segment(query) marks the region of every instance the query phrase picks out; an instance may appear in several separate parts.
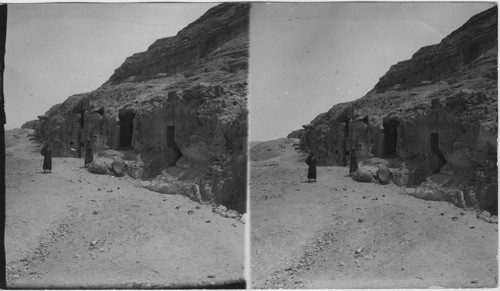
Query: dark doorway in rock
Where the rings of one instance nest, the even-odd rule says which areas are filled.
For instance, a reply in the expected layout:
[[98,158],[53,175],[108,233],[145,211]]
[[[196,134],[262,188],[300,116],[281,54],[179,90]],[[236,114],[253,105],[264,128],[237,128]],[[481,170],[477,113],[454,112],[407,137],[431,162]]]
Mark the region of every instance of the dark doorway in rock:
[[84,117],[84,113],[83,111],[79,113],[80,115],[80,119],[79,123],[80,125],[80,129],[83,129],[84,127],[85,120]]
[[167,145],[173,150],[174,154],[172,158],[172,159],[167,166],[167,167],[171,167],[175,166],[178,160],[182,157],[182,153],[180,149],[175,141],[175,126],[167,126]]
[[390,120],[390,121],[383,124],[384,129],[385,149],[385,155],[388,156],[397,156],[397,141],[398,139],[397,128],[399,125],[399,121],[395,120]]
[[120,132],[119,137],[120,135],[120,142],[119,144],[121,148],[130,148],[132,147],[131,143],[133,134],[133,120],[136,114],[132,113],[126,113],[119,116]]
[[442,153],[439,148],[439,133],[431,133],[431,151],[433,155],[437,158],[437,163],[434,165],[432,170],[433,174],[438,173],[439,173],[441,168],[445,165],[447,161]]

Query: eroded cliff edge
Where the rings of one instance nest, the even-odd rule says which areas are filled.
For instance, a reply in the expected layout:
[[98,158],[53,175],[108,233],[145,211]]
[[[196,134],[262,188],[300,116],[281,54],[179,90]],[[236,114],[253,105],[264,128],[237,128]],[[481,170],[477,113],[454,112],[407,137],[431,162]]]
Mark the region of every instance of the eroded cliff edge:
[[[352,102],[337,104],[327,112],[319,115],[309,124],[299,131],[294,131],[291,135],[301,138],[301,148],[315,150],[319,165],[346,165],[351,147],[355,147],[362,162],[379,158],[389,158],[394,181],[403,186],[413,186],[433,183],[455,190],[434,198],[448,200],[461,207],[473,207],[497,213],[497,149],[498,107],[497,54],[498,49],[497,32],[497,6],[474,16],[461,27],[446,37],[438,44],[422,48],[409,60],[397,63],[383,76],[371,91],[361,98]],[[436,189],[429,189],[429,197],[435,194]]]
[[129,57],[101,87],[91,92],[71,96],[61,104],[55,105],[34,123],[35,135],[38,140],[51,140],[54,156],[81,156],[84,152],[84,141],[91,139],[98,156],[109,157],[119,156],[125,160],[128,173],[135,178],[146,179],[144,186],[159,192],[184,194],[196,200],[210,201],[244,213],[246,208],[247,130],[248,125],[247,94],[249,35],[249,3],[225,3],[212,8],[197,20],[182,30],[175,36],[158,40],[145,51]]

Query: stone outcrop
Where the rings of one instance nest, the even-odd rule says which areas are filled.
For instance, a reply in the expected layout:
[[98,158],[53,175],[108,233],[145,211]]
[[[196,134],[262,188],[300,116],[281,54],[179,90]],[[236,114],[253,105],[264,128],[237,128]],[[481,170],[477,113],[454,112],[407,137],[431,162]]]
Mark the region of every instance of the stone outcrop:
[[399,159],[400,163],[396,166],[389,166],[392,181],[403,186],[416,186],[435,175],[461,176],[459,180],[447,180],[446,187],[454,187],[464,192],[465,206],[485,209],[496,214],[497,208],[497,129],[498,125],[497,36],[497,7],[493,7],[471,18],[468,22],[445,38],[439,44],[422,48],[411,59],[394,65],[365,96],[352,102],[337,104],[327,112],[319,115],[308,125],[304,126],[304,132],[301,139],[301,148],[315,150],[318,165],[347,165],[349,150],[354,146],[358,152],[358,160],[362,161],[378,157]]
[[[71,96],[62,103],[54,106],[39,119],[35,135],[39,140],[48,139],[52,140],[53,156],[84,156],[86,139],[91,139],[96,153],[112,150],[130,152],[129,157],[123,157],[126,167],[117,171],[124,171],[136,178],[153,178],[160,175],[169,181],[177,179],[198,185],[204,199],[223,204],[232,209],[244,210],[246,198],[246,151],[248,121],[247,99],[249,3],[224,3],[209,10],[201,17],[174,36],[158,40],[145,51],[129,57],[101,87],[91,92]],[[163,175],[164,169],[180,168],[192,174],[179,177],[181,171],[168,171],[169,178]],[[211,194],[203,195],[205,189]],[[218,166],[216,173],[211,170]]]
[[39,120],[33,120],[29,121],[25,123],[20,127],[23,129],[34,129],[32,130],[36,129],[39,123]]

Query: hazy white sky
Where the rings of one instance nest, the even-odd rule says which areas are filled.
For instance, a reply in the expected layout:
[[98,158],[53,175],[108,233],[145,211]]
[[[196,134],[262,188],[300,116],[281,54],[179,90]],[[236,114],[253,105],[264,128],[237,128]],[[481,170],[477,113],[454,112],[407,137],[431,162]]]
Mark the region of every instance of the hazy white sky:
[[180,30],[198,18],[217,3],[175,4],[144,4],[8,4],[8,15],[4,81],[5,107],[7,118],[6,129],[20,127],[24,122],[35,119],[46,112],[51,106],[62,102],[68,97],[74,94],[92,91],[107,81],[114,71],[124,62],[125,58],[135,53],[144,51],[157,39],[175,35]]
[[470,17],[495,5],[493,2],[445,3],[396,3],[306,3],[256,4],[252,6],[251,21],[250,76],[250,141],[260,141],[280,138],[310,122],[315,116],[330,109],[333,105],[362,97],[371,89],[393,64],[408,59],[423,46],[439,43],[443,38],[466,22]]

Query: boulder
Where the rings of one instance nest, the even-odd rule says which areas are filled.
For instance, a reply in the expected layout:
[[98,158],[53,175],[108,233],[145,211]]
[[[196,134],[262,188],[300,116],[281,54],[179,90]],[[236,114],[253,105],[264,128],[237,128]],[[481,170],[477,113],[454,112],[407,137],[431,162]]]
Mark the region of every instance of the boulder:
[[113,158],[112,169],[115,176],[119,177],[123,177],[125,173],[126,168],[126,164],[125,163],[121,157],[116,156],[114,157]]
[[96,174],[106,175],[107,174],[110,172],[109,168],[110,168],[108,163],[104,160],[100,159],[94,159],[93,162],[91,162],[87,169],[90,172]]
[[354,173],[353,178],[354,180],[360,182],[372,182],[373,178],[373,174],[365,167],[361,167]]
[[391,175],[391,173],[388,167],[382,164],[379,164],[378,167],[377,173],[377,177],[381,184],[387,184],[389,183],[389,179]]

